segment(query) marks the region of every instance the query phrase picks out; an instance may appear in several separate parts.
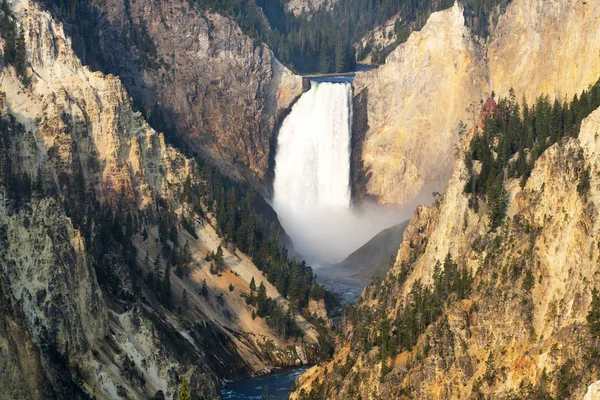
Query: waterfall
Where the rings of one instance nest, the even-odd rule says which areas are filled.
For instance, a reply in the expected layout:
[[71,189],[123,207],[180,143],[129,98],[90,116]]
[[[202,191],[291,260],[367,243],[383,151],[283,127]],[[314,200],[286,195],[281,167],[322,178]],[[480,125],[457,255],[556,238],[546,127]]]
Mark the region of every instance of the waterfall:
[[280,128],[276,158],[273,205],[284,227],[291,237],[298,252],[308,257],[312,257],[321,262],[336,262],[348,253],[348,243],[341,243],[336,240],[344,220],[348,219],[350,212],[350,149],[352,106],[352,92],[350,83],[320,83],[312,82],[312,87],[296,103]]
[[297,253],[315,266],[324,266],[339,262],[382,230],[409,218],[412,213],[412,208],[403,211],[381,207],[376,204],[365,203],[359,208],[351,207],[350,170],[352,107],[352,92],[350,83],[311,82],[311,89],[298,100],[280,128],[275,163],[274,194],[272,204],[282,225],[292,240]]
[[350,201],[350,189],[349,184],[350,162],[351,90],[350,84],[318,83],[313,82],[310,90],[301,97],[283,123],[279,132],[274,185],[275,202],[286,206],[296,212],[305,212],[318,205],[348,208]]

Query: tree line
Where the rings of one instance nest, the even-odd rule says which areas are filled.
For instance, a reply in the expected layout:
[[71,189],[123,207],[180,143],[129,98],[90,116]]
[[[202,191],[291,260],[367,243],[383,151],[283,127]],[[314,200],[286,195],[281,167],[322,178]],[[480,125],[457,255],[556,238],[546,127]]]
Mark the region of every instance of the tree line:
[[[355,69],[357,60],[361,59],[368,53],[372,52],[372,63],[383,63],[387,55],[396,47],[407,39],[412,31],[419,30],[423,27],[432,12],[452,7],[454,0],[339,0],[330,7],[323,7],[308,14],[295,15],[286,11],[286,0],[256,0],[256,2],[244,0],[189,0],[191,4],[230,16],[239,24],[246,34],[258,42],[266,42],[275,53],[277,58],[293,70],[301,73],[314,72],[326,73],[351,71]],[[466,22],[473,32],[485,39],[489,34],[489,21],[497,10],[503,10],[511,0],[462,0]],[[360,40],[371,30],[395,18],[394,31],[396,39],[385,47],[374,45],[372,38],[363,46]],[[263,20],[265,15],[268,23]]]
[[[460,269],[449,253],[443,263],[438,261],[434,267],[433,282],[431,286],[423,285],[418,279],[412,286],[406,303],[395,316],[385,315],[385,307],[378,311],[373,311],[362,306],[352,306],[347,309],[348,321],[353,328],[352,348],[367,351],[375,346],[379,347],[379,356],[382,362],[382,377],[390,371],[389,360],[404,351],[412,349],[417,343],[419,336],[442,316],[445,306],[454,301],[465,299],[470,295],[474,278],[466,268]],[[371,294],[383,283],[379,282],[368,289]],[[372,321],[378,321],[378,326],[373,326]],[[383,298],[382,304],[386,302]]]
[[[425,24],[431,13],[452,7],[454,0],[339,0],[330,6],[324,6],[307,14],[296,15],[286,10],[286,0],[188,0],[189,5],[201,12],[209,10],[232,18],[248,36],[258,43],[267,43],[279,60],[295,72],[303,73],[316,72],[324,73],[354,71],[357,62],[371,52],[373,64],[383,63],[389,53],[408,38],[411,32],[420,30]],[[74,0],[41,0],[75,26],[82,37],[88,53],[99,60],[87,60],[101,64],[102,55],[95,50],[94,42],[99,39],[92,28],[97,25],[101,12],[86,1]],[[474,33],[484,39],[488,38],[490,21],[506,8],[511,0],[461,0],[466,23]],[[129,37],[136,48],[136,54],[142,69],[159,67],[163,63],[157,58],[156,47],[145,26],[145,21],[130,19]],[[385,46],[375,44],[372,37],[363,45],[362,40],[375,27],[384,25],[390,21],[394,22],[395,39]]]
[[[484,197],[487,201],[492,229],[498,226],[503,222],[507,207],[507,193],[503,186],[505,178],[520,179],[520,185],[524,186],[537,159],[548,147],[566,137],[578,137],[582,121],[593,111],[600,106],[600,80],[579,95],[575,95],[570,101],[559,101],[557,97],[552,103],[548,95],[539,96],[534,105],[530,105],[524,100],[519,104],[512,89],[508,98],[500,99],[497,104],[497,110],[486,118],[482,132],[473,136],[465,156],[471,177],[463,190],[474,195],[473,206],[478,207],[478,197]],[[582,195],[589,187],[589,171],[583,170],[580,177],[579,190]],[[480,173],[476,173],[473,169],[473,161],[479,161],[481,165]]]
[[234,181],[221,174],[218,169],[197,157],[199,183],[193,183],[189,178],[184,184],[183,199],[191,204],[199,215],[205,215],[209,212],[215,216],[218,231],[224,240],[251,257],[253,262],[284,297],[290,300],[294,307],[300,310],[308,305],[309,298],[322,298],[324,290],[316,281],[311,267],[304,262],[291,259],[282,243],[283,230],[279,224],[275,213],[260,195],[247,184]]
[[10,65],[14,67],[18,77],[20,78],[25,86],[28,86],[31,78],[27,73],[26,66],[26,49],[23,29],[17,25],[17,22],[12,12],[7,0],[2,0],[0,3],[0,36],[4,40],[3,57],[5,65]]

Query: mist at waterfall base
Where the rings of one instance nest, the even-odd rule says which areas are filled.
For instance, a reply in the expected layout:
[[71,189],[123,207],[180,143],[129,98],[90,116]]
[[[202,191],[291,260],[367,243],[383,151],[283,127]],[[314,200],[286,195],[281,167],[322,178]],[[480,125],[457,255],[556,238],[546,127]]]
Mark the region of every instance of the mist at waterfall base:
[[372,204],[364,204],[359,208],[351,207],[350,172],[350,150],[352,111],[352,91],[349,83],[311,82],[311,89],[302,95],[284,121],[279,131],[275,170],[273,206],[284,228],[292,240],[295,252],[311,264],[328,265],[339,262],[382,230],[407,219],[413,211],[386,208]]

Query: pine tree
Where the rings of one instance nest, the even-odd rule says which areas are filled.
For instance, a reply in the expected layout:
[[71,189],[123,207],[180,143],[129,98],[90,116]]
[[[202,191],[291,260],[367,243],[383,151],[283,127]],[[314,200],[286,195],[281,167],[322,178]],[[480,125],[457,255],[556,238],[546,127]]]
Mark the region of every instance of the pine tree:
[[154,272],[153,277],[156,290],[160,290],[160,284],[162,280],[162,276],[160,268],[160,254],[158,254],[154,262]]
[[178,244],[178,233],[176,225],[173,225],[170,230],[169,234],[169,238],[173,243],[176,247]]
[[193,260],[193,257],[189,241],[186,241],[186,243],[184,246],[182,256],[183,264],[187,267],[189,267]]
[[499,226],[500,226],[505,217],[508,205],[507,203],[508,199],[508,194],[503,183],[502,175],[499,173],[488,191],[488,202],[490,223],[492,230]]
[[266,288],[263,282],[261,280],[261,282],[258,289],[257,302],[257,314],[262,317],[264,317],[266,313],[267,300],[266,289]]
[[581,173],[577,188],[578,193],[582,196],[585,196],[589,191],[591,186],[590,184],[590,180],[591,180],[589,168],[584,168]]
[[221,245],[219,245],[217,249],[217,251],[213,258],[214,258],[215,262],[216,272],[218,273],[224,271],[225,267],[224,258],[224,254]]
[[208,295],[208,290],[206,280],[205,278],[202,283],[201,290],[201,292],[202,296],[206,298]]
[[164,303],[168,306],[170,305],[171,301],[172,292],[171,289],[170,274],[171,268],[170,262],[167,262],[167,267],[166,265],[165,273],[161,286],[161,290],[163,298]]
[[252,277],[251,281],[249,286],[251,291],[255,291],[256,289],[256,285],[254,277]]
[[335,70],[338,72],[343,72],[345,71],[347,67],[346,62],[346,57],[344,45],[343,40],[342,42],[341,38],[336,41],[335,50]]
[[180,255],[179,255],[177,264],[175,272],[177,276],[181,278],[184,274],[185,269],[190,267],[193,260],[191,249],[188,240],[181,251]]
[[593,288],[592,291],[592,297],[591,308],[588,314],[587,319],[588,324],[591,334],[596,338],[600,338],[600,297],[597,289]]
[[180,390],[178,394],[178,400],[191,400],[191,395],[188,389],[188,385],[187,378],[183,377]]
[[187,311],[188,307],[188,297],[187,290],[185,289],[183,290],[182,299],[182,306],[184,311]]
[[40,166],[38,168],[34,185],[34,192],[38,197],[42,197],[44,192],[43,177],[43,173]]
[[325,39],[324,38],[320,45],[319,60],[319,72],[323,73],[327,73],[331,72],[331,60],[329,54],[329,49],[326,42],[325,43]]

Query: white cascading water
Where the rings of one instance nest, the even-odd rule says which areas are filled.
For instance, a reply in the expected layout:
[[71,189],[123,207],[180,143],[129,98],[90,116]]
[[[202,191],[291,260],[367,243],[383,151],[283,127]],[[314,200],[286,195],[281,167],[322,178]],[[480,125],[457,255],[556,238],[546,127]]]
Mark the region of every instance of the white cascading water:
[[340,224],[349,217],[350,209],[350,149],[352,106],[352,91],[349,83],[321,83],[311,82],[312,86],[296,103],[283,123],[279,132],[275,172],[273,205],[285,229],[293,240],[296,251],[319,262],[333,262],[338,261],[349,253],[349,243],[338,243]]
[[323,266],[339,262],[382,230],[406,219],[412,212],[412,208],[402,211],[380,207],[375,204],[365,204],[359,209],[351,208],[350,167],[352,108],[352,92],[350,83],[311,82],[311,89],[302,95],[284,121],[279,131],[276,158],[273,205],[282,225],[291,238],[297,253],[315,266]]
[[275,203],[295,212],[309,211],[316,206],[331,206],[347,208],[350,202],[349,174],[350,170],[351,89],[350,84],[312,83],[312,88],[301,97],[281,126],[279,133],[274,185]]

